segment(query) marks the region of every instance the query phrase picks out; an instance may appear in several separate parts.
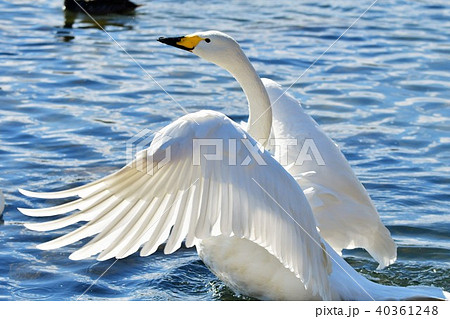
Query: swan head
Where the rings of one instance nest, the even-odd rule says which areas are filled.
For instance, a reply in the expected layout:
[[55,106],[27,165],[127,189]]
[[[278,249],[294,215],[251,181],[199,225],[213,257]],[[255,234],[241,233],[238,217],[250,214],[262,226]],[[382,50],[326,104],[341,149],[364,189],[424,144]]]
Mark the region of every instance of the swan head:
[[234,65],[237,57],[241,55],[242,51],[238,43],[233,38],[226,34],[219,31],[206,31],[204,32],[199,32],[191,34],[185,36],[168,38],[160,37],[158,41],[181,49],[189,51],[206,60],[228,70]]
[[226,70],[239,82],[247,97],[249,104],[249,125],[247,130],[250,135],[264,145],[269,140],[272,124],[272,114],[270,100],[265,88],[255,70],[237,42],[233,38],[228,35],[218,31],[205,31],[179,37],[166,38],[160,37],[158,41],[181,49],[189,51],[206,60],[213,63]]

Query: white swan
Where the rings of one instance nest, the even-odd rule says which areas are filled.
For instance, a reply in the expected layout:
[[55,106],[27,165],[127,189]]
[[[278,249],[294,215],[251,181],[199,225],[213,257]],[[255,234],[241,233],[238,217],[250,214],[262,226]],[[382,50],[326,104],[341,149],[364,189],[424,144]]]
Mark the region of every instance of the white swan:
[[[215,31],[209,31],[184,37],[170,38],[160,38],[159,41],[176,47],[191,51],[204,59],[214,63],[230,72],[241,85],[247,97],[249,106],[249,118],[247,130],[251,136],[260,141],[298,182],[304,191],[311,206],[322,236],[336,251],[361,247],[366,249],[379,263],[379,268],[387,266],[396,260],[396,246],[387,229],[380,220],[379,216],[366,191],[357,178],[336,144],[325,134],[314,120],[304,112],[298,101],[283,91],[277,83],[268,79],[261,79],[235,40],[225,34]],[[316,157],[300,162],[308,145],[304,142],[314,142],[311,146],[317,147]],[[198,39],[209,39],[209,43]]]
[[[81,259],[100,253],[98,259],[123,258],[135,252],[142,246],[141,255],[151,255],[161,243],[167,242],[163,251],[170,253],[178,249],[185,238],[187,247],[195,245],[201,258],[216,275],[236,291],[261,299],[348,300],[446,298],[440,289],[422,287],[406,288],[382,286],[369,281],[353,270],[319,235],[310,205],[296,180],[266,151],[260,150],[253,138],[268,139],[271,129],[271,117],[267,94],[262,84],[251,89],[247,81],[260,81],[249,62],[236,43],[226,35],[216,32],[206,32],[176,39],[165,40],[206,58],[225,52],[224,56],[235,60],[228,70],[235,75],[249,98],[251,108],[248,133],[220,112],[202,111],[184,116],[161,130],[148,149],[139,153],[134,161],[116,173],[94,182],[74,189],[51,193],[37,193],[21,190],[24,195],[41,198],[64,198],[78,195],[80,199],[55,207],[40,209],[19,209],[28,216],[53,216],[70,212],[74,213],[59,219],[38,224],[26,224],[29,229],[43,231],[61,228],[79,221],[89,221],[85,225],[61,237],[37,246],[43,249],[54,249],[97,234],[91,241],[70,255],[71,259]],[[215,141],[215,146],[194,147],[200,143]],[[251,125],[259,117],[264,118],[263,124]],[[243,73],[242,77],[236,76],[236,72]]]

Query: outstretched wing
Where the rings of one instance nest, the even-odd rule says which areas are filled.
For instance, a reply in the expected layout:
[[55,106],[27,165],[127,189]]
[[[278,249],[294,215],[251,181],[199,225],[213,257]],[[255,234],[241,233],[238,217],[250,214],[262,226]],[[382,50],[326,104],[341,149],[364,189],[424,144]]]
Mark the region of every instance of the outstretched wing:
[[23,213],[30,216],[50,216],[71,213],[64,217],[51,221],[26,225],[30,230],[45,231],[57,229],[82,221],[88,221],[83,226],[63,236],[37,246],[42,249],[52,249],[65,246],[84,238],[96,235],[92,240],[71,255],[71,259],[82,259],[98,253],[98,259],[123,258],[135,252],[142,246],[141,255],[150,255],[165,241],[165,253],[171,253],[178,249],[185,238],[186,246],[191,247],[197,240],[219,235],[235,236],[247,239],[263,247],[300,278],[307,288],[327,299],[330,295],[328,280],[329,263],[309,205],[301,189],[292,176],[267,153],[258,149],[256,142],[233,122],[222,114],[210,111],[201,111],[181,118],[160,131],[148,149],[139,153],[134,161],[116,173],[94,182],[77,188],[53,193],[37,193],[21,190],[26,196],[42,198],[62,198],[78,196],[77,200],[55,207],[39,209],[19,209]]
[[306,114],[296,100],[280,88],[278,84],[268,79],[262,79],[273,104],[273,136],[276,143],[274,147],[275,158],[295,177],[305,193],[311,206],[322,236],[339,253],[342,249],[361,247],[366,249],[379,264],[380,268],[393,263],[396,259],[396,246],[387,228],[382,224],[377,211],[366,191],[355,175],[349,164],[335,143],[326,135],[312,118]]

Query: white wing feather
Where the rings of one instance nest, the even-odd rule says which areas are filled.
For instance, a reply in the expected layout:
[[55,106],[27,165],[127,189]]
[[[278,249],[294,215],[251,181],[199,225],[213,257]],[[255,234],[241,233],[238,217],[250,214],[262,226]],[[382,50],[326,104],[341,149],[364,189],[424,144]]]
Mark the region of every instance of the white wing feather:
[[[235,236],[248,239],[263,247],[300,278],[307,288],[329,300],[330,295],[328,279],[329,261],[324,251],[311,209],[301,189],[292,176],[267,152],[258,153],[267,165],[258,165],[254,159],[246,166],[240,165],[250,153],[240,140],[246,138],[255,143],[241,128],[222,114],[211,111],[201,111],[181,118],[160,131],[148,149],[140,152],[134,161],[116,173],[89,184],[70,190],[52,193],[37,193],[21,190],[25,195],[43,198],[64,198],[77,195],[80,199],[56,207],[44,209],[20,209],[24,214],[32,216],[50,216],[72,212],[68,215],[53,221],[25,225],[30,229],[42,231],[57,229],[81,221],[88,221],[83,226],[63,236],[37,246],[42,249],[53,249],[65,246],[84,238],[96,235],[92,240],[70,255],[71,259],[82,259],[100,253],[97,259],[123,258],[135,252],[141,247],[141,255],[150,255],[165,241],[165,253],[170,253],[178,249],[185,238],[188,248],[197,240],[219,235]],[[193,140],[204,138],[223,140],[223,161],[207,160],[202,154],[199,165],[194,164]],[[228,147],[231,139],[237,140],[236,165],[229,165],[229,158],[234,152]],[[169,152],[171,159],[161,166]],[[212,152],[201,148],[201,154]]]
[[[295,177],[305,193],[311,206],[321,234],[326,241],[338,252],[345,248],[363,247],[379,262],[379,268],[387,266],[396,260],[396,246],[387,228],[382,224],[377,211],[366,191],[335,143],[325,134],[314,120],[304,112],[297,100],[285,93],[276,82],[266,79],[262,79],[272,103],[273,120],[272,133],[277,145],[274,151],[276,159],[282,162],[288,172]],[[299,161],[295,164],[306,139],[312,140],[325,164],[320,166],[318,159],[309,151],[312,160]],[[297,145],[289,145],[292,141],[297,141]]]

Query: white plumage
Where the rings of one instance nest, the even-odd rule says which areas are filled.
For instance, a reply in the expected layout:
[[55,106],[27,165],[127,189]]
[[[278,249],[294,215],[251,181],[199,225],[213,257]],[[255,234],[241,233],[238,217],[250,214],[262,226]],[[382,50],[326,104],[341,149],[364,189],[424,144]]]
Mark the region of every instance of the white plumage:
[[[62,247],[84,238],[96,235],[91,241],[71,255],[71,259],[82,259],[99,253],[98,259],[123,258],[135,252],[141,247],[141,255],[150,255],[165,241],[165,253],[171,253],[179,248],[184,239],[187,247],[195,245],[200,257],[215,274],[236,291],[261,299],[316,300],[348,300],[446,298],[441,290],[432,288],[406,288],[382,286],[369,281],[352,269],[333,249],[357,246],[365,247],[384,267],[395,260],[395,245],[381,222],[366,192],[335,145],[301,109],[296,101],[285,95],[274,103],[273,117],[269,97],[274,101],[281,89],[272,82],[265,81],[265,87],[237,43],[227,35],[216,31],[208,31],[180,38],[166,38],[159,41],[188,50],[227,69],[241,85],[249,101],[250,114],[247,132],[222,114],[211,111],[203,111],[184,116],[161,130],[148,149],[139,153],[134,161],[119,171],[95,182],[74,189],[51,193],[37,193],[21,190],[27,196],[42,198],[64,198],[78,195],[79,199],[56,207],[44,209],[20,209],[24,214],[32,216],[53,216],[73,212],[67,216],[49,222],[25,225],[31,229],[41,231],[56,229],[81,221],[88,222],[71,233],[38,246],[42,249],[52,249]],[[270,148],[269,134],[278,139],[292,136],[299,139],[310,137],[316,139],[330,168],[310,167],[297,168],[288,154],[275,153],[276,158],[287,157],[286,169],[266,151],[257,149],[256,138]],[[206,155],[211,155],[211,148],[200,149],[200,163],[196,162],[194,142],[203,139],[222,140],[223,155],[220,160],[207,160]],[[308,187],[304,193],[299,185]]]
[[[322,236],[338,253],[343,249],[350,249],[360,247],[366,249],[379,264],[379,269],[388,266],[396,260],[396,246],[387,229],[382,223],[376,210],[369,196],[335,143],[329,138],[312,118],[304,112],[298,101],[288,94],[284,92],[278,84],[268,79],[261,79],[269,95],[272,105],[273,121],[271,138],[275,140],[277,147],[271,148],[277,161],[285,161],[284,166],[289,173],[294,176],[304,191],[311,206]],[[306,160],[300,164],[295,164],[305,145],[307,140],[312,141],[317,148],[319,159],[314,158],[314,153],[310,151],[311,160]],[[292,140],[297,141],[296,145],[292,145]]]
[[[178,249],[185,238],[187,248],[203,239],[220,235],[244,238],[264,248],[304,282],[305,286],[326,299],[330,298],[328,279],[329,260],[322,250],[322,242],[317,230],[311,210],[301,189],[292,177],[266,152],[259,153],[267,165],[259,165],[253,160],[246,166],[237,165],[233,166],[228,165],[228,157],[222,161],[209,161],[202,156],[201,166],[193,163],[193,139],[223,139],[223,154],[236,153],[236,163],[242,163],[250,154],[245,145],[236,142],[236,150],[230,150],[228,140],[240,141],[247,138],[254,146],[255,141],[235,123],[220,113],[209,111],[201,111],[180,118],[160,131],[148,149],[140,152],[135,160],[120,171],[98,181],[71,190],[53,193],[37,193],[20,190],[26,196],[44,198],[64,198],[75,195],[82,199],[48,209],[20,209],[22,213],[32,216],[49,216],[67,213],[77,209],[75,213],[59,219],[38,224],[26,224],[27,228],[39,231],[55,230],[80,221],[89,221],[85,225],[61,237],[38,246],[42,249],[53,249],[63,247],[81,239],[98,234],[95,238],[69,257],[73,259],[83,259],[100,252],[98,259],[123,258],[135,252],[142,246],[141,255],[145,256],[154,253],[159,245],[167,241],[164,252],[170,253]],[[171,158],[164,166],[157,167],[170,148]],[[273,200],[266,192],[278,200]]]

